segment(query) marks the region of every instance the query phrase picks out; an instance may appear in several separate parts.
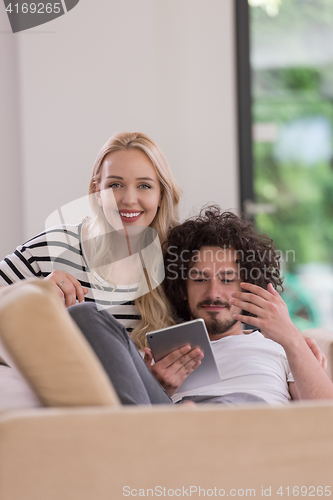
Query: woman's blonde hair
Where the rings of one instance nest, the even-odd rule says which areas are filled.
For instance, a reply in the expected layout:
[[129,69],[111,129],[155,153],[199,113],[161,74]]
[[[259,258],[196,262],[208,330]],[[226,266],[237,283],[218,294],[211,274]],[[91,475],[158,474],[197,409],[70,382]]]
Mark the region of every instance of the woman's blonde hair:
[[[87,223],[87,227],[90,241],[97,242],[92,250],[94,255],[94,260],[102,262],[107,251],[108,243],[101,245],[99,235],[107,235],[109,224],[104,216],[103,209],[98,204],[94,195],[96,183],[100,183],[102,172],[102,166],[106,155],[115,151],[136,149],[145,153],[150,160],[155,170],[161,186],[161,201],[160,206],[150,226],[157,231],[161,245],[166,241],[169,230],[178,224],[178,207],[180,196],[180,190],[172,174],[171,170],[163,153],[157,144],[145,134],[138,132],[133,133],[117,133],[108,140],[101,149],[95,161],[89,187],[90,200],[95,217]],[[131,335],[138,348],[142,349],[146,344],[146,333],[175,323],[172,317],[170,305],[160,285],[153,289],[148,293],[136,299],[135,303],[141,316],[140,324],[133,330]]]

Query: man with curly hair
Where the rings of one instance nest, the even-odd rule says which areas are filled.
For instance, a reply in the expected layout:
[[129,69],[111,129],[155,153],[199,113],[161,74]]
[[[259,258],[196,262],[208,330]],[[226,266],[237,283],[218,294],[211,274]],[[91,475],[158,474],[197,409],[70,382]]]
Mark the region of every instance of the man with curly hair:
[[[286,403],[291,399],[333,399],[333,385],[326,373],[309,348],[310,339],[306,339],[292,323],[286,306],[276,289],[282,289],[282,279],[280,273],[280,257],[269,236],[258,235],[251,221],[241,219],[231,212],[223,212],[215,205],[202,210],[198,217],[186,221],[172,230],[169,235],[165,252],[165,292],[173,307],[175,314],[183,320],[202,318],[205,322],[221,374],[221,382],[185,392],[175,393],[186,377],[200,364],[203,354],[200,350],[184,346],[153,365],[151,350],[145,348],[145,361],[152,372],[175,402],[190,400],[201,403],[225,403],[234,404],[247,402]],[[243,332],[241,324],[248,320],[258,330],[249,333]]]

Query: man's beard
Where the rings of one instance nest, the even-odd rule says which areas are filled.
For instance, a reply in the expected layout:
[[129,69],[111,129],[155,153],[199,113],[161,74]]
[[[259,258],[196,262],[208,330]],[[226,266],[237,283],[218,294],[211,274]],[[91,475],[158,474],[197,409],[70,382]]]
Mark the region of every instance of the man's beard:
[[[222,321],[216,318],[219,313],[216,311],[212,311],[208,312],[210,317],[209,319],[205,319],[205,322],[208,333],[213,336],[218,335],[225,333],[231,329],[238,321],[234,319],[226,319]],[[226,302],[205,300],[201,302],[197,305],[197,309],[199,309],[203,306],[207,305],[220,306],[224,306],[230,310],[230,305]],[[198,319],[201,317],[190,310],[190,315],[192,319]]]
[[213,336],[215,335],[219,335],[225,333],[231,329],[237,322],[235,319],[222,321],[215,318],[211,318],[211,319],[205,321],[208,333]]

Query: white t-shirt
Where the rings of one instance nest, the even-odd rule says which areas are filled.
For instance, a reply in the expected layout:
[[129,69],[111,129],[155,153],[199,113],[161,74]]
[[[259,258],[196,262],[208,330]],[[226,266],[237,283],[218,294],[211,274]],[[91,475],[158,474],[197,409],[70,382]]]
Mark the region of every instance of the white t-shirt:
[[250,334],[232,335],[211,342],[215,358],[221,374],[221,381],[217,383],[192,390],[175,394],[172,399],[175,403],[185,396],[197,396],[201,395],[214,396],[221,396],[231,393],[240,392],[252,394],[264,399],[268,404],[286,404],[291,398],[288,388],[288,383],[293,381],[285,351],[278,343],[266,338],[260,332],[256,331]]

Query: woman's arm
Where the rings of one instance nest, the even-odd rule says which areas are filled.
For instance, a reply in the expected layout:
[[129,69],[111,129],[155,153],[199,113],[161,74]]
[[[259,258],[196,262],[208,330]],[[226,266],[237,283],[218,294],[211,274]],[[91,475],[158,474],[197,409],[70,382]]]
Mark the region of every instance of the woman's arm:
[[77,247],[79,243],[78,235],[72,230],[69,237],[62,227],[58,227],[40,234],[17,248],[15,252],[0,262],[0,287],[6,286],[28,278],[34,278],[45,279],[54,283],[57,288],[58,293],[67,307],[76,304],[76,297],[80,303],[84,301],[84,295],[89,291],[71,274],[62,270],[54,270],[54,262],[59,254],[59,252],[67,252],[66,258],[71,264],[71,256],[75,254],[75,258],[79,258]]
[[58,294],[64,301],[66,308],[76,304],[76,299],[80,303],[84,302],[84,295],[89,292],[87,288],[83,288],[81,284],[75,277],[68,273],[64,271],[57,271],[59,270],[53,272],[44,279],[53,283],[56,285]]

